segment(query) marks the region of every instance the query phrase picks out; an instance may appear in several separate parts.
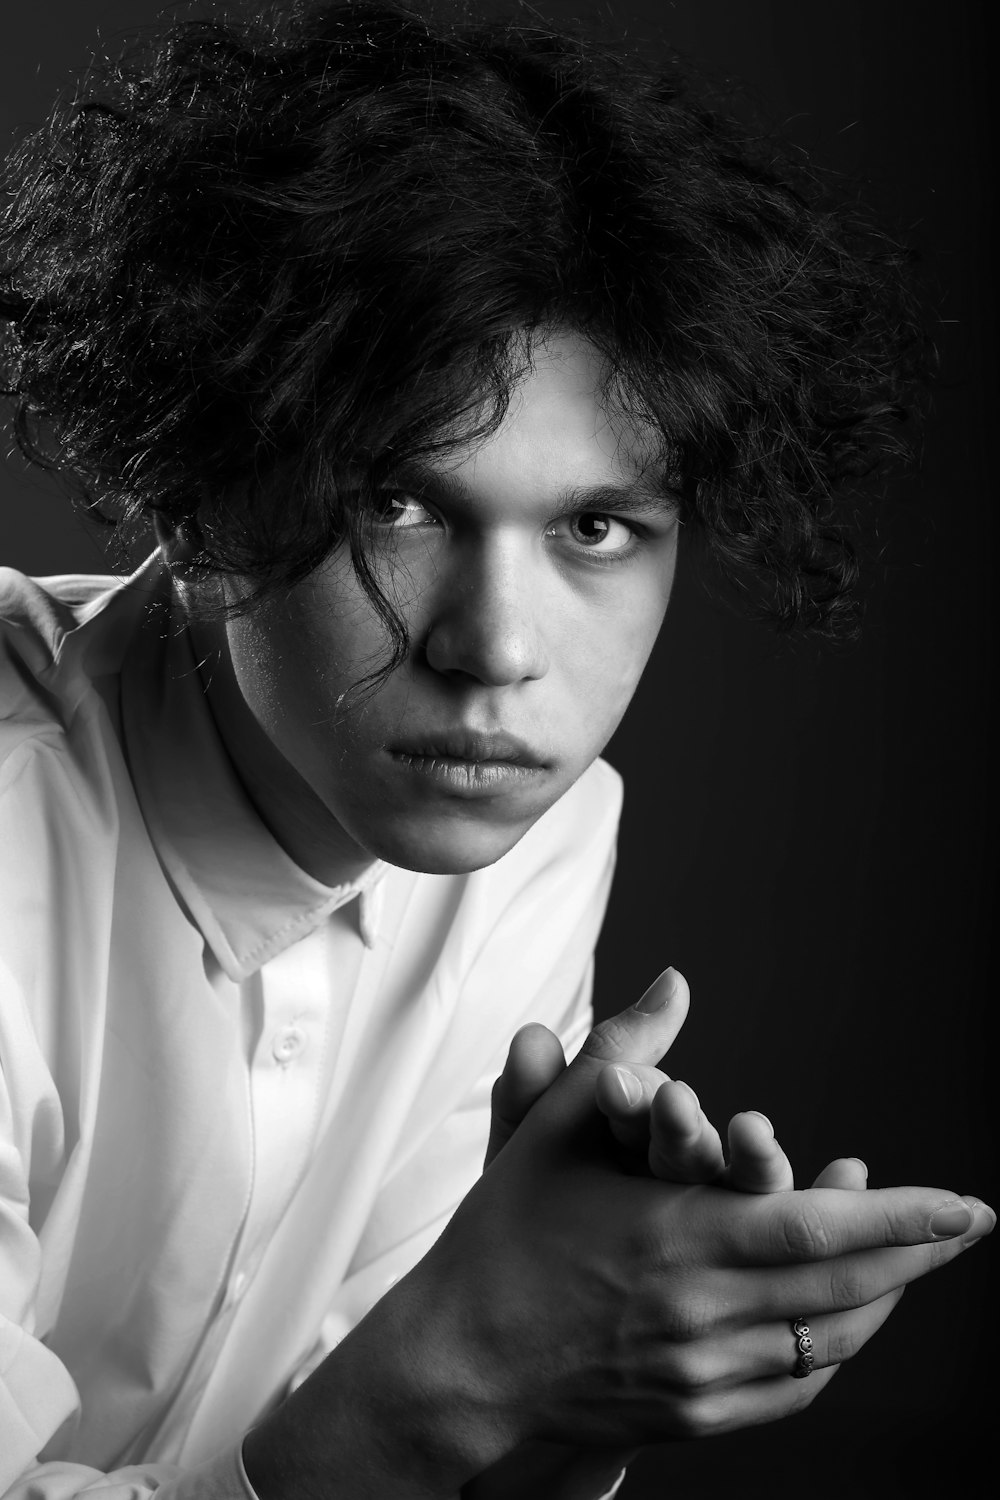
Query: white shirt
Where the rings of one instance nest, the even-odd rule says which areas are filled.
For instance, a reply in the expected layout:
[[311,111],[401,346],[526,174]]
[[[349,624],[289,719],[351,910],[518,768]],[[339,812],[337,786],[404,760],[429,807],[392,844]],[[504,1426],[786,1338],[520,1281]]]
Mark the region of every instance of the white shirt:
[[277,845],[246,800],[213,724],[184,626],[171,611],[170,580],[155,558],[123,585],[106,578],[27,579],[0,571],[0,1495],[45,1500],[86,1494],[104,1500],[222,1500],[251,1494],[238,1458],[242,1434],[311,1371],[377,1298],[427,1250],[480,1172],[489,1123],[489,1092],[515,1030],[530,1019],[545,1022],[573,1053],[589,1030],[592,953],[610,885],[621,788],[616,772],[598,761],[498,864],[467,876],[431,876],[374,864],[356,885],[329,889],[302,872]]

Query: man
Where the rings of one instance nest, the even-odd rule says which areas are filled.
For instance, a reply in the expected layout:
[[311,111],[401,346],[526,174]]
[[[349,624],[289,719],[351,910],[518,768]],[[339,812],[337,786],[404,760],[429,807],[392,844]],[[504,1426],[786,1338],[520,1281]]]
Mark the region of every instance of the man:
[[[901,396],[905,323],[872,329],[872,297],[891,283],[876,248],[852,259],[847,240],[664,86],[636,84],[558,37],[436,32],[406,11],[364,5],[324,7],[275,31],[184,27],[38,146],[3,231],[10,382],[27,450],[64,459],[97,500],[156,525],[159,553],[127,584],[11,581],[6,609],[4,977],[4,1481],[11,1494],[320,1495],[601,1494],[638,1443],[774,1418],[799,1407],[885,1318],[903,1285],[992,1227],[991,1212],[928,1189],[862,1194],[855,1164],[833,1163],[814,1194],[785,1194],[784,1163],[757,1116],[735,1121],[730,1181],[719,1183],[719,1146],[688,1095],[653,1072],[683,1017],[687,992],[672,970],[562,1071],[587,1034],[590,956],[609,881],[619,786],[597,757],[625,709],[668,605],[680,520],[704,527],[722,558],[744,563],[780,613],[822,622],[842,610],[851,561],[824,521],[827,498]],[[490,1166],[477,1183],[495,1079],[514,1031],[527,1022],[497,1092]]]

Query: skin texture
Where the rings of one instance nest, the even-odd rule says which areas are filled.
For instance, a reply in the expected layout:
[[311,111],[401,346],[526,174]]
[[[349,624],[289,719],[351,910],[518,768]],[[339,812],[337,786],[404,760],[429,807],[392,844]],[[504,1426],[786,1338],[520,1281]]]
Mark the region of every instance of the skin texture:
[[[351,688],[386,657],[385,631],[341,552],[288,594],[223,627],[194,627],[213,710],[236,767],[263,817],[299,864],[330,885],[354,875],[374,854],[402,867],[460,873],[492,863],[507,851],[601,753],[632,697],[664,616],[673,580],[678,526],[674,501],[644,464],[651,434],[604,410],[599,356],[577,336],[559,333],[540,346],[499,431],[480,445],[464,444],[425,473],[387,491],[376,563],[411,637],[407,659],[373,695],[358,701]],[[538,764],[513,772],[478,763],[453,767],[450,781],[393,753],[467,733],[514,735]],[[162,537],[168,561],[184,558],[177,538]]]

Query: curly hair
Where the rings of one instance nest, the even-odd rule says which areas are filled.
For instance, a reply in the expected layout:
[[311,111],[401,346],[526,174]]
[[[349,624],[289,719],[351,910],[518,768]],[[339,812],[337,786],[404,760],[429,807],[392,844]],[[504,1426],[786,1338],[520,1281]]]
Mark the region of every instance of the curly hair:
[[183,21],[103,70],[13,157],[0,232],[0,316],[8,321],[0,374],[23,453],[70,475],[92,509],[119,527],[157,515],[196,539],[199,565],[249,579],[251,602],[301,579],[344,542],[400,656],[406,636],[367,559],[371,488],[388,467],[497,430],[537,335],[556,326],[581,332],[606,359],[606,397],[654,426],[683,495],[682,512],[758,612],[830,631],[851,627],[855,556],[834,512],[837,496],[895,451],[923,340],[901,284],[902,252],[855,213],[832,209],[765,148],[690,99],[681,74],[654,73],[584,41],[532,25],[430,21],[391,0],[282,6],[265,21]]

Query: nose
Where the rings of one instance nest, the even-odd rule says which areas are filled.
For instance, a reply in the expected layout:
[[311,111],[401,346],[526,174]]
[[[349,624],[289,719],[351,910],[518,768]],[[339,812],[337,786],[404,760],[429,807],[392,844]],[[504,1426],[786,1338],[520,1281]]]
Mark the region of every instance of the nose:
[[498,539],[491,545],[486,544],[455,557],[449,570],[439,576],[432,603],[431,620],[423,642],[427,664],[437,673],[466,677],[489,687],[502,687],[545,676],[549,663],[542,623],[546,600],[541,580],[523,550]]

